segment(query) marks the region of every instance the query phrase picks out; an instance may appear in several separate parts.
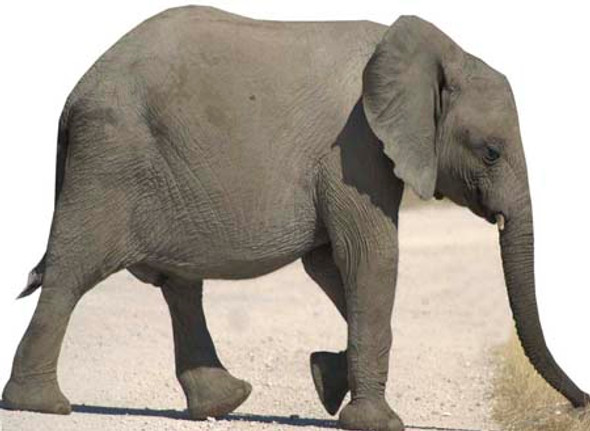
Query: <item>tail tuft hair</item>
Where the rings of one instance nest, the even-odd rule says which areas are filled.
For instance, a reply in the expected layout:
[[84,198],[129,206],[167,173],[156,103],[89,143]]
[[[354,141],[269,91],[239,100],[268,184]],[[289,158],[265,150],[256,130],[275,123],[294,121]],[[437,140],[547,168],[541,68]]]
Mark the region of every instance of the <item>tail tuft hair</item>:
[[41,260],[29,274],[28,278],[27,285],[23,291],[18,295],[17,299],[23,298],[31,294],[36,290],[42,285],[45,269],[45,254]]

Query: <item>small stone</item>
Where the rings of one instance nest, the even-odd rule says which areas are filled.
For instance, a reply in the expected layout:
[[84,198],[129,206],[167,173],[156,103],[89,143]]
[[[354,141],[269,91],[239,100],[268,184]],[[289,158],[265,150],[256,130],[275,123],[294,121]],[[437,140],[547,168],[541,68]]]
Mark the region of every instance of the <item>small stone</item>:
[[216,422],[216,419],[213,417],[208,417],[205,419],[209,422]]

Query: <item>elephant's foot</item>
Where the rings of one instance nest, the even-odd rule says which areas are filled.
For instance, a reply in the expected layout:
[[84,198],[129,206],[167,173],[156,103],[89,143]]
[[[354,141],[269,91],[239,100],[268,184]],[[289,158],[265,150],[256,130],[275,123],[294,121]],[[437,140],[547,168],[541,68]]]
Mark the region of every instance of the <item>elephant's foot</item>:
[[404,425],[401,420],[383,398],[375,400],[369,399],[358,399],[350,402],[341,412],[339,418],[339,426],[344,429],[355,430],[395,431],[404,431]]
[[233,411],[247,399],[252,389],[251,385],[247,382],[236,378],[223,368],[201,367],[186,371],[179,376],[179,380],[187,398],[188,410],[191,419],[200,420],[210,417],[218,417],[223,416]]
[[61,391],[55,377],[39,376],[35,377],[12,377],[6,385],[2,395],[2,399],[5,407],[14,410],[26,410],[45,413],[60,414],[71,414],[71,404]]
[[326,352],[315,352],[311,354],[310,359],[311,372],[315,387],[321,402],[326,410],[331,415],[335,415],[341,405],[344,398],[349,390],[347,374],[347,364],[346,351],[338,353]]

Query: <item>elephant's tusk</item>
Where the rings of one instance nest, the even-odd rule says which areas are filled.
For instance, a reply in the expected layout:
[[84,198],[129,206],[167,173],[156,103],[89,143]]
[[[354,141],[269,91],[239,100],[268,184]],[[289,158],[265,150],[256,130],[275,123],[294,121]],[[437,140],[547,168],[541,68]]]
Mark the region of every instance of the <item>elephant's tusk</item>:
[[505,219],[503,214],[499,213],[495,215],[496,221],[497,226],[499,231],[503,231],[505,226]]

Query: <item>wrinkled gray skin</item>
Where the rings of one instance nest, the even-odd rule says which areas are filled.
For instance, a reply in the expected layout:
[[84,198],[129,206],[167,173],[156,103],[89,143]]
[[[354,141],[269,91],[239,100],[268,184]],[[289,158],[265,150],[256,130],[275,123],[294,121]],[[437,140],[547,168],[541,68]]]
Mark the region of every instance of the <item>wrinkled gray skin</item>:
[[463,50],[435,27],[417,17],[401,17],[390,28],[370,22],[299,23],[256,21],[209,8],[191,7],[169,10],[141,24],[108,50],[81,80],[68,99],[60,123],[55,211],[46,255],[32,273],[24,296],[43,284],[38,306],[18,349],[3,399],[10,408],[69,414],[71,406],[58,387],[55,366],[70,314],[81,296],[108,275],[125,267],[141,280],[161,287],[173,321],[177,373],[193,418],[224,415],[239,406],[250,394],[251,385],[230,375],[220,363],[206,325],[202,307],[202,280],[209,278],[237,279],[261,276],[301,257],[310,276],[321,286],[348,323],[348,350],[342,353],[316,352],[311,357],[312,376],[327,411],[335,414],[349,389],[353,399],[340,413],[340,426],[350,429],[403,430],[403,425],[384,399],[392,334],[390,324],[396,282],[398,210],[404,185],[409,184],[423,199],[445,196],[493,223],[499,213],[507,220],[500,236],[506,284],[518,332],[527,355],[538,372],[577,407],[588,403],[588,398],[559,368],[545,345],[536,305],[533,269],[533,228],[525,162],[512,92],[505,77]]

